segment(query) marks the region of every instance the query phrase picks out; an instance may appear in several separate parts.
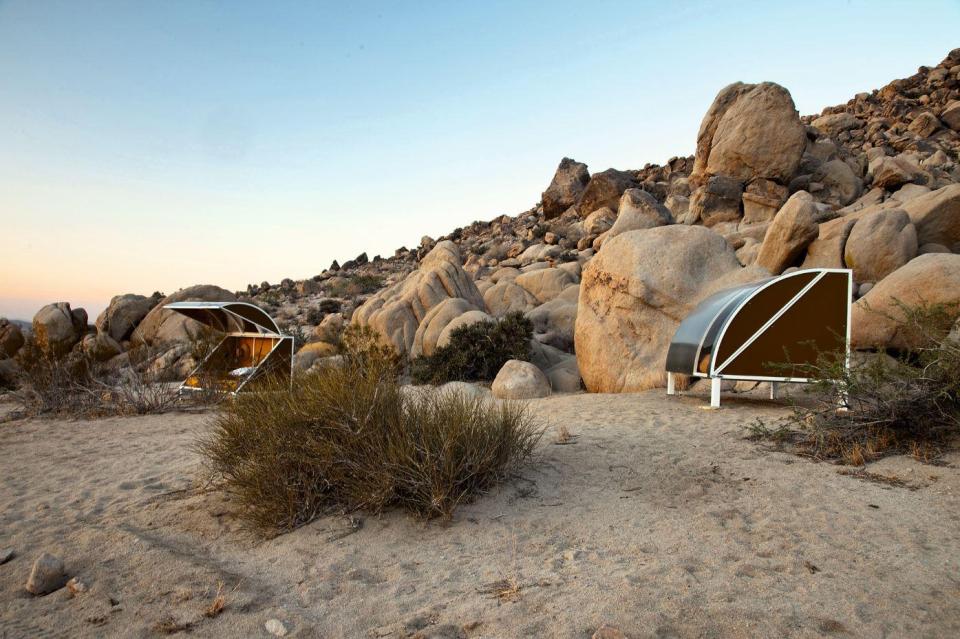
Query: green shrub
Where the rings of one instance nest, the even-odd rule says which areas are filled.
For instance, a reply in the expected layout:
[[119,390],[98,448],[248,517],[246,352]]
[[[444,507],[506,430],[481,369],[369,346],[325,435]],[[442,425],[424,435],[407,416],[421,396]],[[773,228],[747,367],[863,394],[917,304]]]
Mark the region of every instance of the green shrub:
[[267,392],[239,395],[218,414],[210,433],[197,444],[212,473],[237,500],[241,517],[252,527],[263,532],[279,532],[300,526],[330,507],[376,511],[397,506],[423,517],[450,517],[456,506],[486,490],[529,457],[541,433],[522,406],[493,404],[452,393],[419,395],[404,394],[397,382],[398,358],[388,347],[376,345],[369,332],[357,330],[344,335],[344,365],[297,378],[292,387],[277,383]]
[[530,357],[530,342],[533,332],[532,322],[519,312],[513,312],[496,321],[479,322],[459,327],[451,333],[449,343],[436,349],[431,355],[418,357],[412,362],[411,375],[416,383],[442,384],[451,381],[492,381],[505,362],[511,359],[528,361]]
[[[849,369],[845,368],[843,350],[821,354],[816,364],[803,367],[804,375],[816,381],[806,386],[805,392],[813,401],[797,402],[786,421],[772,427],[759,421],[749,427],[752,436],[794,446],[802,453],[817,458],[859,465],[890,454],[907,452],[925,460],[935,458],[943,444],[960,433],[960,336],[949,333],[957,318],[957,305],[926,304],[910,307],[899,303],[897,317],[887,316],[898,322],[899,333],[911,348],[898,352],[861,356]],[[838,410],[839,402],[845,399],[846,409]]]

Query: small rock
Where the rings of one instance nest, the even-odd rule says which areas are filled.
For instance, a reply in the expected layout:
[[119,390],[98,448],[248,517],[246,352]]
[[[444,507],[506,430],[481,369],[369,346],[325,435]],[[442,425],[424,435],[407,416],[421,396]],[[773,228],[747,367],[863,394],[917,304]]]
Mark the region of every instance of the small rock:
[[80,594],[85,593],[88,589],[88,585],[77,577],[73,577],[67,582],[66,586],[72,596],[76,596]]
[[622,631],[615,627],[607,624],[602,624],[593,635],[591,639],[628,639]]
[[5,548],[0,551],[0,565],[4,564],[10,561],[14,557],[15,553],[13,548]]
[[275,618],[267,621],[265,625],[266,630],[271,634],[278,637],[283,637],[287,635],[288,631],[283,622]]
[[66,577],[62,560],[44,551],[34,563],[25,586],[27,591],[35,595],[43,595],[54,591],[62,587],[66,581]]

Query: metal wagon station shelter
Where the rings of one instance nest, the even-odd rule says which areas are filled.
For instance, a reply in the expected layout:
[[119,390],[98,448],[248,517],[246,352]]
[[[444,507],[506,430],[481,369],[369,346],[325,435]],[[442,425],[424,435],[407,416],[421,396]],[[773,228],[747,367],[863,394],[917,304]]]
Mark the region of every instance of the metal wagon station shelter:
[[268,376],[278,376],[289,379],[292,373],[294,342],[291,336],[283,335],[273,319],[262,308],[246,302],[197,302],[185,301],[168,304],[163,307],[197,321],[224,335],[216,346],[190,374],[180,387],[180,391],[214,391],[232,394],[256,388],[258,381]]
[[845,365],[849,365],[850,317],[852,290],[852,272],[847,269],[804,269],[718,292],[701,302],[680,324],[669,347],[666,363],[668,394],[676,394],[676,374],[711,379],[711,407],[719,407],[722,380],[745,380],[771,383],[771,397],[775,397],[778,383],[810,381],[806,373],[822,353],[845,350]]

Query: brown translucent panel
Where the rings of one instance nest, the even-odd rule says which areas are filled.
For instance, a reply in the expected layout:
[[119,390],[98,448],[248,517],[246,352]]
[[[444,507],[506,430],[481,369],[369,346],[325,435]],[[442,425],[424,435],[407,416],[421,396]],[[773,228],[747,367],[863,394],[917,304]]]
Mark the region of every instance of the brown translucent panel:
[[[820,353],[836,352],[844,348],[847,330],[848,278],[847,273],[828,273],[819,281],[732,361],[723,367],[722,375],[778,377],[809,377],[803,366],[815,363]],[[728,345],[726,335],[721,346],[725,350],[733,345],[733,341]],[[772,309],[768,319],[780,309]],[[739,322],[742,312],[732,321]],[[736,348],[743,343],[738,341]]]
[[730,322],[723,334],[720,344],[714,349],[716,366],[721,365],[748,340],[771,318],[785,306],[808,284],[818,275],[821,271],[800,272],[800,273],[779,279],[757,293],[753,297],[743,304]]

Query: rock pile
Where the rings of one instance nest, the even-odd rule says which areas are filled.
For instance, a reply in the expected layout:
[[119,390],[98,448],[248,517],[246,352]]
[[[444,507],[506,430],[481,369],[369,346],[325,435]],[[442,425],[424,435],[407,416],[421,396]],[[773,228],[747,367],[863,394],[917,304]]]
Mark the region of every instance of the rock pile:
[[[591,174],[586,164],[564,157],[537,205],[520,214],[471,224],[436,240],[426,236],[415,249],[400,248],[389,258],[362,254],[307,280],[254,284],[235,294],[212,286],[191,287],[167,298],[118,295],[91,328],[83,311],[62,303],[46,306],[33,321],[36,339],[55,354],[78,349],[120,362],[131,348],[159,351],[157,363],[184,372],[197,326],[156,307],[177,299],[240,299],[259,304],[308,344],[298,359],[298,367],[329,365],[345,322],[369,326],[398,349],[412,355],[431,353],[458,326],[520,310],[534,323],[533,363],[554,391],[578,390],[581,378],[589,391],[623,392],[662,384],[664,352],[678,323],[693,306],[716,289],[801,267],[852,268],[855,280],[854,343],[857,348],[902,348],[897,331],[867,312],[866,307],[893,308],[893,298],[912,299],[921,290],[929,301],[960,301],[960,52],[957,48],[939,64],[814,115],[799,117],[788,89],[774,83],[732,84],[720,90],[701,122],[694,155],[635,170],[609,169]],[[518,394],[535,396],[543,391],[543,380],[512,365],[497,388],[530,387]],[[0,322],[0,373],[23,341],[11,324]]]

